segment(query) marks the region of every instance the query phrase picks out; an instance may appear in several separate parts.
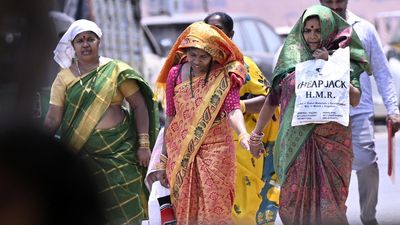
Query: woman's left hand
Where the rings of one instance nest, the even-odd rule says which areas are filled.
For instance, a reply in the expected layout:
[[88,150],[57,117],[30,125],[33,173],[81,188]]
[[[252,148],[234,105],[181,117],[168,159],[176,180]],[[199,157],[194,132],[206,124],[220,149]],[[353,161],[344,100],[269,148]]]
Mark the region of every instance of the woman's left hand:
[[139,147],[137,154],[139,162],[140,165],[146,167],[148,167],[151,155],[151,152],[149,148],[144,148]]

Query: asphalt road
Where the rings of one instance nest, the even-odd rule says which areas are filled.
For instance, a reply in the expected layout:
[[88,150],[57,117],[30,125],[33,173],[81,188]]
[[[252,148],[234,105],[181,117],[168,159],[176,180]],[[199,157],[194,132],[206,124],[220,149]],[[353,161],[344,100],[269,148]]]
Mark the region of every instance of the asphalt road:
[[[397,155],[395,159],[395,177],[395,182],[393,183],[387,174],[388,162],[388,156],[387,149],[388,143],[386,128],[383,126],[376,126],[376,150],[378,153],[378,161],[380,177],[379,192],[377,210],[377,219],[380,225],[400,225],[400,150],[400,134],[396,135],[396,145],[395,147]],[[346,204],[348,208],[347,214],[350,225],[362,225],[359,216],[360,211],[359,206],[358,187],[355,173],[353,170],[350,186],[350,192]]]
[[[380,225],[400,225],[400,149],[400,134],[396,134],[396,149],[397,157],[395,160],[395,171],[397,175],[395,182],[393,183],[387,174],[388,161],[387,146],[387,134],[386,127],[382,126],[376,126],[376,149],[378,153],[378,161],[380,177],[380,185],[377,209],[377,219]],[[350,225],[362,225],[359,217],[360,213],[359,204],[358,189],[357,178],[354,170],[351,179],[349,195],[346,204],[348,208],[347,213],[348,220]],[[275,225],[282,225],[282,223],[278,217]]]

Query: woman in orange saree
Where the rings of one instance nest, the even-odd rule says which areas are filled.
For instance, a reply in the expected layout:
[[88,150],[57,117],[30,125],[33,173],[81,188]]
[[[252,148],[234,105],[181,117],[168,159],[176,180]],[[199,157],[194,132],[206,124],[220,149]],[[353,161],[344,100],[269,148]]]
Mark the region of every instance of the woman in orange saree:
[[234,198],[235,166],[235,148],[230,125],[234,128],[240,137],[242,146],[248,150],[248,134],[245,127],[239,101],[239,90],[246,74],[241,53],[229,38],[217,28],[201,22],[196,22],[188,27],[177,40],[169,55],[157,81],[158,87],[165,85],[166,89],[167,118],[166,122],[163,153],[161,157],[165,163],[166,172],[160,173],[160,182],[164,185],[170,187],[171,199],[175,212],[178,224],[233,224],[231,213]]

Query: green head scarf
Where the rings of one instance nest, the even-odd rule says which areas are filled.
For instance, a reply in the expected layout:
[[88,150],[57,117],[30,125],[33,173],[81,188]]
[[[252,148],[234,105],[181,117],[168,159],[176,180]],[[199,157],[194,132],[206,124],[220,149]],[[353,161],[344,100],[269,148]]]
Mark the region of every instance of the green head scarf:
[[351,81],[354,86],[359,87],[359,77],[362,72],[367,71],[370,75],[370,70],[367,58],[368,58],[359,38],[350,25],[338,15],[327,7],[320,5],[314,5],[304,11],[301,17],[288,35],[280,53],[277,63],[273,73],[273,86],[275,90],[278,90],[278,85],[281,79],[289,73],[295,70],[296,64],[313,59],[312,53],[303,36],[303,30],[305,22],[309,17],[316,16],[319,18],[321,25],[321,47],[325,47],[329,50],[334,50],[338,48],[350,47],[351,68]]

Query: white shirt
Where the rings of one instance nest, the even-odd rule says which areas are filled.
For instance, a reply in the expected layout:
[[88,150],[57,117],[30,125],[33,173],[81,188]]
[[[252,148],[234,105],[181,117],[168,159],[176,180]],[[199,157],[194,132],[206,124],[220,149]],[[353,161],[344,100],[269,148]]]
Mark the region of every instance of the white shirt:
[[[373,75],[376,82],[379,94],[382,96],[384,104],[387,110],[388,114],[399,114],[398,104],[393,79],[389,69],[388,62],[384,53],[382,47],[378,34],[374,26],[369,22],[357,16],[349,11],[347,11],[347,21],[354,29],[359,37],[368,56]],[[365,113],[374,113],[374,108],[372,96],[372,91],[370,78],[366,72],[361,74],[360,83],[362,93],[360,102],[357,107],[351,107],[350,116]]]

